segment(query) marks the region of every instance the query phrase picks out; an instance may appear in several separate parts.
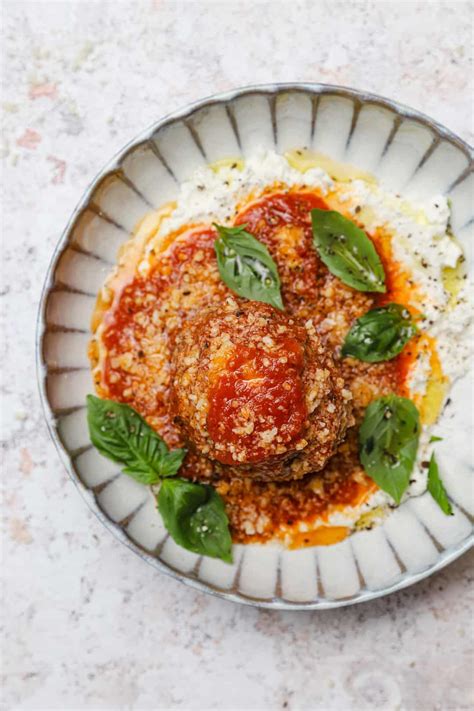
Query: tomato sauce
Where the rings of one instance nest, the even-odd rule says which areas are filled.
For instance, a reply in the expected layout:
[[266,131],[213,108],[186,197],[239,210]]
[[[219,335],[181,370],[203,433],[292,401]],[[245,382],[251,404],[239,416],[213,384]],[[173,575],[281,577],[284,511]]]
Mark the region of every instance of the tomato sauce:
[[[232,443],[237,441],[246,452],[246,462],[255,463],[268,459],[268,449],[262,446],[261,435],[275,427],[278,432],[279,442],[283,445],[287,445],[297,438],[303,426],[307,415],[302,381],[303,355],[301,346],[295,339],[281,338],[277,343],[277,350],[268,353],[254,347],[243,347],[229,359],[222,374],[210,389],[210,408],[207,420],[208,431],[215,442]],[[252,412],[255,422],[250,433],[240,433],[236,427],[236,415],[246,408]],[[235,461],[230,452],[217,457],[222,463],[231,464]]]
[[301,192],[271,194],[255,202],[241,212],[236,219],[236,224],[247,224],[246,229],[267,246],[277,264],[282,283],[282,290],[285,306],[296,309],[301,303],[306,304],[317,299],[320,281],[326,269],[320,260],[314,248],[310,212],[313,208],[329,209],[323,199],[313,193]]
[[215,231],[211,228],[189,229],[159,255],[151,254],[152,266],[149,273],[143,277],[136,274],[116,292],[113,305],[104,315],[101,339],[105,353],[98,390],[101,395],[131,405],[150,422],[170,446],[182,445],[181,434],[174,424],[170,406],[169,362],[171,349],[184,319],[200,308],[221,298],[228,288],[219,280],[214,249]]

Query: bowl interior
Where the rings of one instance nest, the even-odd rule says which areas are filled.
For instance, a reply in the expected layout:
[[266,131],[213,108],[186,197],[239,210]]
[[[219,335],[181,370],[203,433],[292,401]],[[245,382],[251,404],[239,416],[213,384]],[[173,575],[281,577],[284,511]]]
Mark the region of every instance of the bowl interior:
[[86,423],[85,396],[93,390],[87,355],[91,315],[97,293],[114,263],[118,251],[143,215],[177,196],[180,184],[198,167],[224,158],[245,157],[262,147],[281,152],[304,146],[376,175],[389,188],[417,201],[442,193],[451,199],[453,229],[471,262],[473,239],[473,189],[472,156],[466,144],[423,116],[385,100],[344,89],[317,85],[254,87],[204,101],[161,121],[131,143],[108,165],[81,200],[59,244],[44,289],[38,333],[39,372],[47,418],[67,468],[96,513],[113,532],[149,562],[192,585],[235,600],[274,607],[330,607],[368,599],[409,584],[451,561],[472,542],[472,468],[467,458],[473,438],[472,418],[466,423],[466,413],[470,412],[470,389],[465,378],[453,387],[450,410],[440,424],[444,437],[438,451],[446,487],[454,502],[454,515],[446,518],[428,494],[402,504],[380,527],[357,533],[338,545],[287,551],[271,545],[235,546],[234,565],[195,555],[177,546],[167,534],[149,491],[122,473],[90,445]]

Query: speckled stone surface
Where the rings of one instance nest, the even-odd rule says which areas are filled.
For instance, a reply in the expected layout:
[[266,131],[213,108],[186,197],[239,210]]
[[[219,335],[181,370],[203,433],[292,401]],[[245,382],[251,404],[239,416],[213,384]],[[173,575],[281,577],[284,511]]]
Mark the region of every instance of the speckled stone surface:
[[406,103],[438,119],[466,139],[473,139],[470,95],[472,4],[461,2],[191,2],[22,1],[3,2],[4,110],[4,262],[2,286],[2,403],[4,463],[3,622],[2,638],[3,708],[8,709],[203,709],[439,710],[473,708],[472,627],[472,555],[467,555],[440,573],[410,589],[372,603],[325,613],[276,613],[241,607],[195,592],[153,570],[113,538],[86,507],[62,467],[47,433],[38,399],[34,363],[35,318],[42,283],[55,243],[82,191],[106,161],[130,138],[163,114],[199,97],[248,83],[291,80],[323,81],[370,90]]

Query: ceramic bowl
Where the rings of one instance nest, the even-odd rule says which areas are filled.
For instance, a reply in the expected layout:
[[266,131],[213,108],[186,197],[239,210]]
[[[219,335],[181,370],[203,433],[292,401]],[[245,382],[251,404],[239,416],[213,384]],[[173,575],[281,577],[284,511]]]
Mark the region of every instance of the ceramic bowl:
[[85,406],[86,394],[93,391],[87,355],[91,315],[97,293],[114,263],[117,251],[144,214],[176,196],[180,184],[198,167],[224,158],[249,155],[261,145],[282,152],[303,145],[376,175],[392,190],[417,199],[442,193],[451,199],[453,229],[469,256],[473,246],[472,153],[468,146],[446,129],[421,114],[386,99],[340,87],[315,84],[282,84],[251,87],[221,94],[193,104],[161,120],[134,139],[104,168],[83,196],[59,242],[47,276],[40,307],[37,344],[39,381],[48,425],[65,465],[87,502],[107,528],[148,563],[190,586],[231,600],[269,608],[306,609],[329,608],[368,600],[414,583],[452,561],[472,544],[472,469],[468,460],[473,437],[468,380],[456,383],[451,395],[452,402],[439,428],[445,439],[436,447],[446,487],[453,502],[454,516],[446,517],[428,494],[409,500],[392,513],[382,526],[356,534],[338,545],[289,551],[272,545],[235,546],[234,565],[196,555],[177,546],[167,534],[149,491],[119,471],[117,466],[100,456],[89,442]]

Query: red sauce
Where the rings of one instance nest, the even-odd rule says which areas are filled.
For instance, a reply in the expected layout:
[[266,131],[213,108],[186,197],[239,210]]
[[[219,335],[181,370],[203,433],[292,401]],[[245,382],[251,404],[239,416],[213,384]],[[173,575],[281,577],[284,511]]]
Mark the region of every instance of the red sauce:
[[[236,224],[247,222],[249,231],[256,227],[260,227],[259,233],[271,232],[274,227],[288,224],[299,225],[305,225],[311,222],[309,213],[311,209],[329,209],[324,200],[313,193],[299,191],[290,193],[275,193],[251,204],[245,211],[241,212],[236,220]],[[264,220],[266,225],[258,225],[259,221]]]
[[[390,303],[396,303],[404,305],[415,317],[421,313],[410,305],[417,288],[409,272],[393,258],[390,235],[382,231],[378,231],[371,237],[385,271],[385,278],[386,292],[373,294],[373,308],[384,306]],[[405,347],[401,353],[387,364],[393,368],[396,387],[394,388],[399,395],[409,398],[409,390],[406,384],[409,372],[419,351],[419,337],[414,337]]]
[[202,258],[196,261],[200,261],[211,258],[215,260],[214,242],[216,238],[216,233],[214,229],[209,227],[190,230],[186,233],[185,238],[173,243],[163,255],[163,259],[167,262],[170,272],[170,281],[175,281],[179,275],[182,277],[186,274],[186,268],[192,260],[196,260],[197,252],[203,250]]
[[[290,308],[298,308],[298,304],[304,302],[308,303],[318,298],[318,280],[324,277],[326,269],[322,264],[314,248],[310,212],[314,208],[329,209],[325,201],[315,194],[300,191],[291,193],[278,193],[267,196],[253,203],[236,217],[236,224],[247,223],[247,230],[269,247],[268,248],[277,264],[282,283],[282,289],[285,305]],[[277,234],[283,229],[289,230],[288,239],[281,240]]]
[[[166,297],[165,290],[171,286],[181,284],[185,279],[190,266],[195,261],[202,261],[215,260],[214,243],[216,237],[214,229],[209,228],[201,228],[197,230],[190,230],[178,240],[171,243],[170,247],[158,257],[153,270],[145,277],[136,276],[120,290],[116,292],[114,306],[107,314],[105,319],[106,329],[103,338],[107,348],[113,347],[119,339],[121,334],[134,320],[135,314],[151,311],[156,307],[156,301],[147,300],[147,295],[151,294],[162,301]],[[202,258],[196,260],[197,255]],[[197,254],[202,251],[202,255]]]
[[[367,235],[372,241],[385,271],[385,281],[386,291],[383,293],[374,293],[373,296],[375,302],[375,306],[382,306],[391,302],[395,302],[405,304],[409,303],[416,288],[409,272],[399,263],[393,259],[390,235],[380,230],[371,235]],[[409,307],[411,311],[415,310]]]
[[[170,348],[182,322],[193,310],[186,305],[186,299],[191,298],[198,282],[203,293],[198,306],[203,309],[209,301],[214,302],[219,294],[227,291],[225,285],[220,285],[216,264],[214,277],[209,272],[209,264],[216,263],[214,248],[215,232],[211,227],[187,230],[163,252],[156,256],[156,264],[145,278],[137,274],[116,293],[113,306],[105,315],[102,339],[107,355],[104,362],[102,376],[102,396],[129,404],[146,417],[165,439],[169,446],[176,446],[181,443],[181,437],[173,422],[169,407],[169,387],[156,385],[153,336],[148,335],[150,327],[157,332],[163,332]],[[180,291],[180,302],[172,309],[168,309],[171,291],[177,287]],[[125,354],[129,354],[130,369],[116,360]],[[167,312],[174,318],[166,322]],[[213,283],[219,285],[212,290]]]
[[[279,444],[286,445],[298,437],[307,416],[302,380],[303,354],[301,346],[295,339],[286,337],[279,340],[275,352],[268,353],[253,347],[243,347],[228,360],[224,370],[210,390],[210,406],[207,422],[208,431],[215,442],[227,444],[239,441],[239,449],[246,452],[246,462],[259,462],[269,457],[268,444],[264,448],[259,435],[276,427]],[[255,419],[254,429],[246,435],[236,431],[236,417],[241,413],[243,408],[250,410]],[[231,453],[227,451],[219,460],[223,463],[230,464],[235,462]]]

